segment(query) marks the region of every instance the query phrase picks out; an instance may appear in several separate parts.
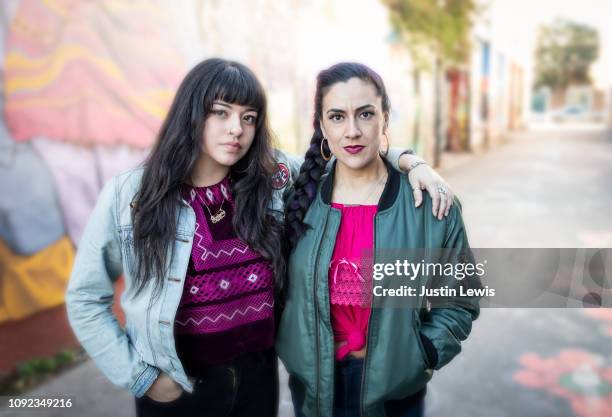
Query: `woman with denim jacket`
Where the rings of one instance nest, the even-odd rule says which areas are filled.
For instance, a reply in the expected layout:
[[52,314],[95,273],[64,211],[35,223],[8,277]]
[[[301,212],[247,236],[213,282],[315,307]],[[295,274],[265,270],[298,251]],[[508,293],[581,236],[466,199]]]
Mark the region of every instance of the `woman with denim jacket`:
[[[468,280],[461,282],[449,274],[424,280],[403,280],[394,285],[395,278],[373,281],[370,265],[384,265],[391,250],[427,248],[427,260],[443,265],[463,262],[470,251],[458,203],[453,206],[448,217],[438,221],[427,213],[433,202],[426,195],[424,208],[413,205],[411,185],[378,154],[385,147],[390,105],[382,78],[367,66],[356,63],[341,63],[319,72],[315,97],[314,133],[299,176],[295,179],[293,194],[287,203],[287,238],[292,248],[288,263],[288,288],[276,343],[277,353],[287,368],[296,417],[422,417],[425,387],[433,372],[448,363],[459,351],[479,311],[477,299],[472,297],[425,298],[420,291],[428,284],[454,289],[467,284]],[[388,290],[404,284],[415,294],[398,303]],[[324,175],[326,164],[333,154],[337,161],[328,174]],[[400,259],[387,259],[391,266]],[[428,300],[434,308],[423,308]],[[414,262],[407,251],[406,260]]]
[[[207,59],[191,70],[179,87],[154,146],[144,166],[114,177],[103,189],[80,242],[66,297],[69,320],[80,342],[104,374],[117,385],[129,390],[135,396],[138,416],[186,415],[221,416],[273,416],[277,409],[277,366],[273,346],[275,331],[275,300],[282,289],[286,262],[281,254],[283,201],[282,195],[302,161],[273,150],[267,120],[266,100],[262,86],[251,71],[239,63],[218,59]],[[403,156],[402,165],[420,166],[410,174],[415,187],[431,190],[442,181],[431,169],[423,166],[417,157]],[[126,318],[126,329],[121,328],[111,310],[114,282],[122,273],[126,284],[120,301]],[[437,211],[442,215],[449,207],[441,203]]]

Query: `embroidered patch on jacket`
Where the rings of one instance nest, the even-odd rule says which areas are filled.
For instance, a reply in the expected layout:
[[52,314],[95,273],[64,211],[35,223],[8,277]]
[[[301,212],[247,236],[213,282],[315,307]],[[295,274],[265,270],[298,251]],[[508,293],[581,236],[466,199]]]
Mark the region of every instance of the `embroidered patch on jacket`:
[[291,177],[291,174],[286,164],[282,163],[278,163],[278,170],[272,177],[272,182],[273,188],[278,190],[284,188],[288,183]]

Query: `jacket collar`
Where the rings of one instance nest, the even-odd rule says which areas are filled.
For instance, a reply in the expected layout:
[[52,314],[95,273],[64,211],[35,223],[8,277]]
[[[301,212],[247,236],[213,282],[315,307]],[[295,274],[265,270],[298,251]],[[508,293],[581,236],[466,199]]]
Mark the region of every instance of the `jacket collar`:
[[[393,168],[387,160],[383,159],[388,172],[388,177],[383,192],[379,201],[377,211],[381,211],[390,208],[397,198],[400,184],[400,174],[397,170]],[[330,206],[332,194],[337,160],[336,162],[335,160],[329,174],[322,178],[321,191],[320,190],[322,202]]]

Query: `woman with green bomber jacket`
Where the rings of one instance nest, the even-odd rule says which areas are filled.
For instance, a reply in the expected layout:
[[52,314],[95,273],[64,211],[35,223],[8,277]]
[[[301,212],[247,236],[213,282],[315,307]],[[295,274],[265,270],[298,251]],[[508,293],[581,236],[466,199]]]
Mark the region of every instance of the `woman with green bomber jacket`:
[[[286,234],[291,247],[288,268],[288,287],[276,343],[277,353],[287,368],[296,416],[319,417],[388,416],[395,417],[422,416],[426,385],[434,372],[450,362],[461,351],[461,341],[466,339],[479,312],[478,298],[470,297],[437,299],[418,297],[413,307],[393,308],[373,304],[371,296],[372,277],[360,265],[360,255],[369,250],[375,252],[386,249],[433,248],[452,255],[440,255],[435,261],[456,263],[465,261],[466,253],[471,255],[458,201],[453,205],[448,216],[440,220],[430,215],[432,200],[426,195],[422,206],[415,207],[410,184],[403,175],[384,161],[380,149],[386,138],[390,104],[383,82],[378,74],[362,64],[340,63],[318,74],[315,101],[314,133],[286,208]],[[463,286],[466,282],[447,276],[444,284]],[[333,155],[337,160],[329,173],[325,175],[325,164]],[[392,285],[377,280],[376,285]]]

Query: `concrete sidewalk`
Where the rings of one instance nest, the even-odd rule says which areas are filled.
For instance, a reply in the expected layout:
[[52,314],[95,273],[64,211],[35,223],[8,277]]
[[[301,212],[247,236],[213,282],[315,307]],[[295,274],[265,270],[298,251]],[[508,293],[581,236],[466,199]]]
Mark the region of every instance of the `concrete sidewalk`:
[[[0,417],[111,417],[135,417],[134,399],[129,393],[112,385],[96,367],[94,363],[90,360],[61,375],[57,378],[43,385],[20,398],[56,398],[71,399],[72,408],[38,409],[10,409],[6,406],[0,408]],[[289,392],[287,386],[288,376],[281,364],[281,376],[280,380],[281,390],[281,399],[279,417],[288,417],[293,415]],[[2,400],[10,398],[5,396]]]

